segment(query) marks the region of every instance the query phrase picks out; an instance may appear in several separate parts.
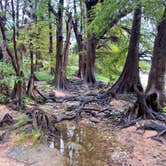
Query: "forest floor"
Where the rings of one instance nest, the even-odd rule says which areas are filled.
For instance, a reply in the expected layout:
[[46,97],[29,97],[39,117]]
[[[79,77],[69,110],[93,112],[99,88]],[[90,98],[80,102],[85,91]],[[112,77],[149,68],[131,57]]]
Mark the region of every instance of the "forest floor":
[[[128,166],[166,166],[166,146],[157,141],[154,140],[150,137],[156,135],[156,132],[149,130],[144,132],[141,130],[137,130],[137,125],[122,129],[122,126],[117,124],[119,114],[134,104],[134,98],[127,95],[107,101],[107,104],[101,105],[93,101],[86,104],[86,108],[96,113],[97,116],[93,116],[87,112],[83,112],[80,119],[76,123],[75,119],[68,121],[64,121],[54,124],[60,132],[59,136],[52,140],[51,141],[33,144],[27,138],[22,142],[18,141],[18,137],[20,133],[18,129],[11,132],[10,133],[0,145],[0,166],[20,166],[24,165],[41,166],[45,165],[52,166],[77,166],[117,166],[121,165]],[[72,108],[79,105],[81,101],[75,100],[67,100],[66,97],[74,96],[78,96],[83,99],[87,98],[91,99],[93,96],[98,95],[105,86],[101,83],[99,83],[94,87],[89,87],[78,80],[74,80],[68,84],[70,85],[66,91],[61,91],[55,90],[53,86],[49,86],[42,82],[38,82],[37,85],[42,92],[47,96],[65,97],[66,99],[60,102],[49,100],[43,104],[38,104],[34,102],[30,102],[27,107],[29,109],[35,107],[37,107],[41,109],[51,116],[53,115],[58,117],[64,115],[73,114],[75,109]],[[23,114],[23,113],[15,111],[4,105],[0,105],[0,120],[8,112],[15,120]],[[1,134],[7,129],[0,130]],[[101,110],[107,110],[104,112]],[[110,109],[112,113],[110,115]],[[143,121],[138,123],[144,123]]]

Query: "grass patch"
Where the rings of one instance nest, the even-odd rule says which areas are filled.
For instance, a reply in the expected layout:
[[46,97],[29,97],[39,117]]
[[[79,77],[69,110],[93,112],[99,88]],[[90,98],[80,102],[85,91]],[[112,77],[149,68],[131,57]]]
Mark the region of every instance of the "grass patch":
[[43,92],[47,92],[53,90],[53,88],[49,85],[45,85],[41,86],[40,90]]
[[21,115],[20,115],[18,119],[14,125],[14,128],[19,128],[19,127],[24,125],[25,124],[29,121],[30,121],[30,119],[27,115],[23,114]]
[[17,139],[18,143],[22,143],[26,141],[27,141],[33,144],[33,145],[39,143],[40,142],[40,138],[42,134],[40,130],[35,130],[33,129],[32,131],[28,133],[24,131],[19,135],[18,135]]
[[44,81],[49,82],[53,80],[53,76],[47,71],[38,71],[37,73],[36,71],[36,76],[40,81]]
[[78,70],[78,66],[68,66],[67,69],[67,78],[72,78],[72,75],[76,73]]
[[32,121],[31,120],[28,116],[23,114],[24,115],[19,116],[19,118],[15,124],[14,123],[14,128],[18,128],[20,132],[21,133],[17,135],[17,139],[18,143],[20,143],[27,142],[27,141],[33,144],[35,144],[39,143],[41,135],[42,135],[42,132],[39,130],[37,130],[33,129],[31,125],[27,124],[28,121]]

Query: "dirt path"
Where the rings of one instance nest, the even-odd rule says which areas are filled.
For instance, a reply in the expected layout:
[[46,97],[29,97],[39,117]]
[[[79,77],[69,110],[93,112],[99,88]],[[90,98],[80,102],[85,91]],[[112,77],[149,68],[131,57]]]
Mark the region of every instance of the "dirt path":
[[[9,142],[5,142],[4,144],[0,144],[0,166],[24,166],[24,163],[11,158],[7,155],[9,151],[15,144],[14,141],[15,143],[15,139],[11,139],[11,141]],[[12,110],[8,108],[4,105],[0,105],[0,119],[2,119],[5,114],[8,113],[14,117],[18,115],[19,115],[19,113]]]
[[160,143],[157,141],[151,139],[152,136],[156,135],[156,132],[154,131],[145,131],[144,135],[142,131],[137,131],[135,126],[121,130],[118,134],[118,141],[123,144],[127,148],[130,153],[128,160],[128,164],[132,165],[133,166],[166,166],[166,145],[164,145]]

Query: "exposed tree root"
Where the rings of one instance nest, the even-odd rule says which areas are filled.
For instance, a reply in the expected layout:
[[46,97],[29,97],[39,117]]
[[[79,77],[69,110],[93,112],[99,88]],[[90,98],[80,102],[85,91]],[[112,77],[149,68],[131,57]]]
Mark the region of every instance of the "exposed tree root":
[[34,84],[34,75],[31,75],[28,85],[27,92],[28,96],[31,97],[31,98],[39,103],[42,103],[46,101],[48,99],[43,95],[42,94],[37,88]]
[[149,119],[158,120],[166,122],[166,115],[161,112],[161,108],[159,104],[159,100],[157,94],[157,93],[158,92],[147,95],[143,92],[138,91],[138,90],[136,87],[135,90],[137,94],[137,100],[132,108],[130,107],[125,116],[127,117],[125,118],[124,119],[126,125],[127,123],[127,125],[137,121],[137,119]]
[[14,121],[12,117],[7,113],[8,114],[5,114],[3,118],[0,122],[0,127],[1,127],[5,124],[9,125],[13,124]]
[[[134,106],[129,108],[124,115],[123,114],[122,120],[124,123],[124,127],[128,127],[135,124],[139,121],[144,119],[145,120],[147,119],[158,120],[161,122],[166,123],[166,116],[165,114],[161,112],[161,107],[159,103],[159,99],[157,91],[150,94],[145,94],[145,93],[138,90],[136,86],[135,88],[135,91],[137,95],[137,100],[134,105]],[[138,129],[151,130],[155,130],[159,133],[156,136],[152,137],[152,138],[161,142],[164,143],[164,140],[160,137],[166,133],[166,126],[155,123],[150,123],[152,124],[145,124],[139,127],[138,128]]]
[[57,123],[64,120],[71,120],[75,119],[76,115],[76,113],[68,113],[70,114],[56,116],[52,116],[53,118],[52,123]]
[[152,137],[151,138],[161,142],[161,143],[165,143],[165,141],[162,136],[166,135],[166,125],[156,124],[158,123],[154,123],[146,124],[146,123],[142,125],[137,128],[137,129],[141,129],[145,131],[146,130],[154,130],[158,132],[158,134]]
[[30,118],[32,118],[32,122],[33,128],[39,130],[37,129],[44,131],[46,131],[52,129],[52,127],[49,119],[45,112],[40,109],[36,108],[32,108],[32,109],[27,111],[26,114],[29,115]]
[[0,143],[4,140],[6,133],[7,132],[2,132],[4,133],[0,134]]

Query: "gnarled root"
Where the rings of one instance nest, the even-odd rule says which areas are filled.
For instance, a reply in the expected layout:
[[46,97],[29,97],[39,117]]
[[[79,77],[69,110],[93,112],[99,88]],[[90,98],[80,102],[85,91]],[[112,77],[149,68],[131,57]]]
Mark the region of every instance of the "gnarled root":
[[37,88],[34,84],[34,78],[33,74],[30,78],[28,85],[27,92],[28,96],[34,100],[40,103],[42,103],[46,101],[48,99],[43,95],[42,94]]
[[161,107],[159,103],[159,99],[157,93],[156,91],[156,93],[148,94],[148,95],[143,92],[140,92],[135,86],[135,91],[137,95],[137,100],[132,108],[130,108],[127,112],[125,116],[125,120],[126,125],[134,124],[138,121],[136,120],[145,119],[149,119],[158,120],[166,122],[166,117],[161,111]]
[[29,118],[32,118],[32,122],[33,128],[37,130],[48,131],[53,130],[53,126],[52,126],[48,117],[46,113],[40,109],[36,108],[32,108],[32,109],[27,111],[26,114],[27,114],[31,117]]
[[11,125],[11,123],[12,125],[14,121],[12,117],[7,113],[8,114],[5,114],[3,118],[0,122],[0,127],[1,127],[5,124]]
[[141,129],[145,131],[146,130],[154,130],[158,132],[158,134],[152,137],[151,138],[160,142],[164,144],[165,143],[166,143],[164,139],[163,138],[164,135],[166,135],[166,125],[162,124],[154,123],[154,122],[149,124],[147,123],[146,123],[138,127],[137,129]]

